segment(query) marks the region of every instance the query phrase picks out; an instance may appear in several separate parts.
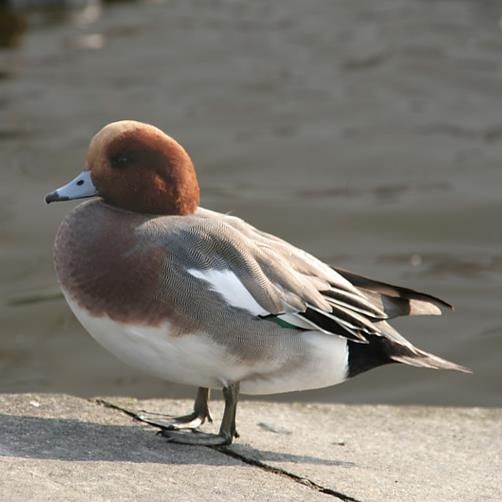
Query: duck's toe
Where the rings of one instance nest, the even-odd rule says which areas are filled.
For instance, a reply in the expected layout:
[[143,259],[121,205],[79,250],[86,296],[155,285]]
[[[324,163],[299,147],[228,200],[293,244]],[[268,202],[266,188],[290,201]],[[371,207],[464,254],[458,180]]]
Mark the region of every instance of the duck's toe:
[[217,434],[204,433],[199,431],[193,430],[191,432],[168,430],[170,429],[162,429],[160,432],[161,435],[167,438],[169,442],[179,444],[205,446],[223,446],[231,444],[233,437],[232,435],[222,434],[223,433]]
[[137,413],[135,418],[140,421],[159,428],[167,430],[194,430],[196,429],[205,423],[206,419],[212,423],[212,419],[209,415],[201,414],[195,411],[184,416],[176,417],[144,411],[141,412]]

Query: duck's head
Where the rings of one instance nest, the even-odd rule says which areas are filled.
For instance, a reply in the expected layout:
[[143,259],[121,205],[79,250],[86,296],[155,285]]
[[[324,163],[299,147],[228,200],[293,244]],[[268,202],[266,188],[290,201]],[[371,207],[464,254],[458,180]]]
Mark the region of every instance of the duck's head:
[[199,188],[194,168],[191,160],[184,148],[173,139],[154,126],[139,122],[126,120],[108,124],[93,137],[88,150],[85,169],[75,178],[67,184],[48,194],[45,198],[46,203],[99,196],[103,198],[105,202],[113,206],[140,213],[153,214],[169,214],[184,215],[193,213],[199,205]]

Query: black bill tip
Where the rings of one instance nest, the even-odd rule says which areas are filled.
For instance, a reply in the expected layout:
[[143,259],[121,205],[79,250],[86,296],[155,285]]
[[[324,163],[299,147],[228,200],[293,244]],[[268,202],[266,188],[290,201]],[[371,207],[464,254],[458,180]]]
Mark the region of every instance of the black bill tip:
[[62,201],[69,200],[69,198],[65,196],[60,196],[57,190],[50,193],[45,196],[45,202],[48,204],[52,202]]

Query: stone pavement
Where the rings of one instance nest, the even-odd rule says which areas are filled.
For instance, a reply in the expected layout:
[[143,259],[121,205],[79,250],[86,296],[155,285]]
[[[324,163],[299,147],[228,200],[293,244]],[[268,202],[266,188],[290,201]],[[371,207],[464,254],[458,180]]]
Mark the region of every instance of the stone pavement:
[[[297,403],[292,404],[246,401],[239,403],[237,426],[241,436],[230,448],[218,449],[170,444],[150,427],[138,423],[121,411],[107,407],[98,400],[89,400],[63,395],[0,395],[0,500],[4,501],[127,501],[131,500],[238,501],[354,500],[359,501],[502,501],[502,409],[330,405]],[[154,400],[140,401],[124,398],[103,398],[121,408],[181,414],[191,410],[192,402],[177,400]],[[215,423],[203,429],[217,429],[222,410],[221,401],[211,403]]]

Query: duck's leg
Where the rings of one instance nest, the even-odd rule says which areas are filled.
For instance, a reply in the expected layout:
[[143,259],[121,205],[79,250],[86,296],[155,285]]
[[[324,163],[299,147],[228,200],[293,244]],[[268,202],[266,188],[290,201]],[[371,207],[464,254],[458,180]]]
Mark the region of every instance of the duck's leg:
[[184,416],[176,417],[144,411],[136,412],[134,418],[140,421],[155,426],[159,427],[163,430],[179,430],[183,429],[194,430],[203,424],[207,420],[212,423],[212,418],[208,408],[208,404],[210,389],[201,387],[197,391],[193,412]]
[[162,429],[161,434],[167,438],[172,442],[182,444],[209,446],[230,445],[234,437],[238,437],[236,429],[236,411],[239,393],[239,383],[235,383],[223,388],[225,404],[224,413],[219,432],[218,434],[210,434],[197,431],[193,431],[194,433],[185,432]]

